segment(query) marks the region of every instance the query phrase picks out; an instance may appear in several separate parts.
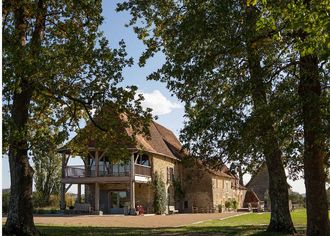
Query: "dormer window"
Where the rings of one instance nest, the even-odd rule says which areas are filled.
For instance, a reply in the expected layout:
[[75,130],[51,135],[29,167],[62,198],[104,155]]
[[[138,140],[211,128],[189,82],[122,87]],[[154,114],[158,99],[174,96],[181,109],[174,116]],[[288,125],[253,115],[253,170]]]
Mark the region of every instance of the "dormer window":
[[136,164],[137,164],[145,166],[150,166],[150,162],[149,157],[147,154],[137,154],[136,161],[135,160]]

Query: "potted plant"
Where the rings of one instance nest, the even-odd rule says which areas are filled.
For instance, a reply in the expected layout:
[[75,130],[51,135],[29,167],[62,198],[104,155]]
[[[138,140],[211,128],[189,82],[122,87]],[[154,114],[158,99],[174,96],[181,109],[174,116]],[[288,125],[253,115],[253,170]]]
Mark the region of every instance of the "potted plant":
[[231,205],[231,201],[227,200],[226,202],[225,200],[225,207],[227,211],[230,211]]
[[234,199],[232,202],[232,204],[231,204],[233,209],[235,210],[233,211],[237,211],[238,206],[238,202]]
[[224,212],[223,211],[222,206],[222,204],[219,204],[218,207],[219,214],[220,213]]

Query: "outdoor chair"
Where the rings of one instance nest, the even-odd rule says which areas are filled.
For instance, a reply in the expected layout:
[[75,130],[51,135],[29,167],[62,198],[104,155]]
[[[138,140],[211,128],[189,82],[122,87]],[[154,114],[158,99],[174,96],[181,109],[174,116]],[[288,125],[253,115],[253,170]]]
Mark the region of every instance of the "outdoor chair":
[[174,206],[169,206],[168,209],[169,214],[174,214],[179,212],[180,211],[176,210]]

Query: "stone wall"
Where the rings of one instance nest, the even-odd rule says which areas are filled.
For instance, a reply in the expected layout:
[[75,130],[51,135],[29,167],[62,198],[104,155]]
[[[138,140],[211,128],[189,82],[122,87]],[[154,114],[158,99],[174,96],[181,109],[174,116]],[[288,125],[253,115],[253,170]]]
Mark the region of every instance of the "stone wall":
[[183,173],[183,189],[185,194],[184,201],[184,212],[193,212],[193,207],[202,208],[208,208],[212,207],[212,181],[209,173],[203,169],[196,166],[192,167],[188,167],[184,168]]
[[166,196],[168,201],[168,205],[175,206],[175,208],[181,210],[182,206],[182,205],[179,201],[175,202],[175,192],[174,188],[173,183],[172,181],[168,181],[167,174],[167,168],[173,168],[174,172],[174,176],[175,180],[180,182],[181,184],[182,182],[181,163],[178,161],[168,157],[166,157],[159,155],[153,154],[152,163],[152,172],[153,174],[157,172],[162,178],[164,183],[165,183],[166,192]]
[[217,208],[219,204],[224,205],[227,200],[230,199],[235,198],[235,196],[232,188],[231,187],[231,179],[214,175],[212,175],[212,186],[213,202],[213,206]]
[[136,205],[142,205],[144,208],[146,213],[153,213],[153,209],[154,195],[152,185],[151,183],[135,183],[135,199]]
[[212,175],[212,183],[213,199],[213,203],[216,208],[221,204],[223,206],[227,200],[231,199],[235,199],[238,203],[238,208],[242,208],[245,196],[246,191],[245,189],[235,188],[232,187],[232,179],[215,175]]
[[227,200],[231,199],[235,199],[238,203],[238,208],[243,207],[243,203],[245,195],[246,190],[232,187],[232,178],[221,176],[216,175],[211,173],[201,166],[195,165],[191,165],[188,167],[184,167],[183,173],[185,198],[184,201],[184,212],[192,212],[195,207],[199,212],[199,208],[204,209],[208,209],[215,208],[215,210],[218,210],[218,205],[224,205]]

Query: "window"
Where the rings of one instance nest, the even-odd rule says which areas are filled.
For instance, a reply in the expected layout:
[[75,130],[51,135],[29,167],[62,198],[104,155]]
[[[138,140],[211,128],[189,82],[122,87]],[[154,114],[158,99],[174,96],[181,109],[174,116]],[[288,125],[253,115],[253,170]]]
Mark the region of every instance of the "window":
[[150,166],[149,156],[147,154],[143,154],[141,155],[139,154],[137,155],[135,160],[136,164],[147,166]]
[[184,207],[185,209],[188,208],[188,201],[184,201]]
[[174,179],[174,168],[170,167],[167,167],[167,181],[168,183],[173,181]]

